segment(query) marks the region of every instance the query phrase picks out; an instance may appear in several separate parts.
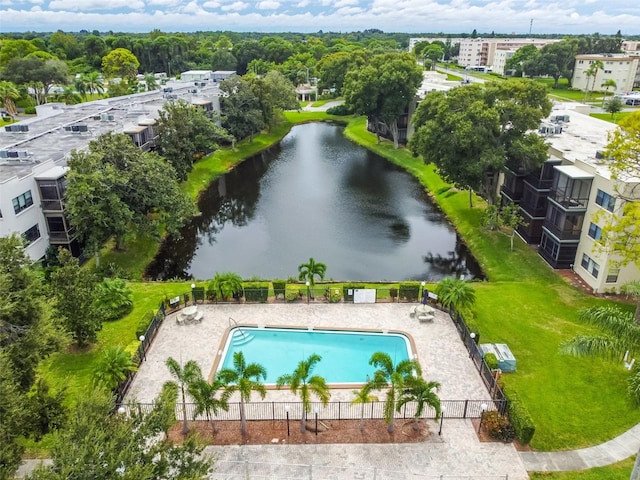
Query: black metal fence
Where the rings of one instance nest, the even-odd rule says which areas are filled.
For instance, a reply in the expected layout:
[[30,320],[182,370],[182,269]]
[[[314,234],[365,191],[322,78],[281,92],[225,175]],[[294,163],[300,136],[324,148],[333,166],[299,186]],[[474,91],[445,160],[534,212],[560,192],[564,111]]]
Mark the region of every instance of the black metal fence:
[[[248,421],[266,420],[275,421],[299,421],[304,415],[307,420],[314,420],[317,412],[318,420],[335,420],[384,419],[384,402],[373,402],[362,404],[353,404],[349,402],[334,401],[324,405],[320,402],[311,402],[310,411],[305,412],[301,402],[245,402],[245,414]],[[441,403],[444,419],[479,418],[484,410],[503,410],[504,400],[495,400],[491,402],[484,400],[443,400]],[[212,420],[233,421],[240,421],[240,403],[229,403],[227,411],[219,410],[217,414],[212,416]],[[409,419],[416,417],[417,402],[408,402],[401,410],[394,415],[396,419]],[[207,420],[206,414],[196,415],[197,407],[195,403],[186,403],[184,406],[189,420]],[[123,405],[125,410],[132,409],[139,413],[149,413],[153,408],[153,404],[136,404]],[[424,419],[436,419],[436,412],[433,407],[425,407],[419,418]],[[179,402],[176,406],[176,418],[181,420],[183,413],[183,404]]]

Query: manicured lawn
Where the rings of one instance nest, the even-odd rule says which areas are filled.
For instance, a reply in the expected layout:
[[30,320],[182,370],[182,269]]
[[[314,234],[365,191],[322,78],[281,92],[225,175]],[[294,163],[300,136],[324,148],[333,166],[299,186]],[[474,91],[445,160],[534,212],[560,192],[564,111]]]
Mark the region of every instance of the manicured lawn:
[[623,119],[627,116],[635,112],[619,112],[614,117],[609,113],[591,113],[590,116],[613,123],[617,124]]
[[320,100],[313,102],[311,106],[314,107],[320,107],[330,102],[342,100],[344,98],[342,97],[336,97],[338,98],[326,99]]
[[[554,78],[535,78],[535,81],[547,85],[549,88],[549,95],[563,101],[570,101],[583,102],[585,99],[585,92],[570,89],[567,79],[560,78],[558,84],[558,88],[553,88],[554,82]],[[587,103],[592,103],[601,104],[603,94],[597,91],[597,87],[595,92],[590,93],[587,99]]]
[[532,473],[530,476],[531,480],[629,480],[635,459],[633,457],[606,467],[600,467],[582,471],[543,473]]

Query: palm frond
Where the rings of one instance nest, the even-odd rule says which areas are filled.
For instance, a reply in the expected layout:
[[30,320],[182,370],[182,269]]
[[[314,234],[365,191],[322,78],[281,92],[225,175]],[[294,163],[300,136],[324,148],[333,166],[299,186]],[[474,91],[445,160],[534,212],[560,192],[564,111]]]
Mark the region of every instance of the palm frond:
[[579,335],[562,344],[560,348],[561,352],[567,354],[575,356],[595,356],[612,360],[622,359],[626,350],[630,350],[628,342],[618,337],[608,336],[593,336]]

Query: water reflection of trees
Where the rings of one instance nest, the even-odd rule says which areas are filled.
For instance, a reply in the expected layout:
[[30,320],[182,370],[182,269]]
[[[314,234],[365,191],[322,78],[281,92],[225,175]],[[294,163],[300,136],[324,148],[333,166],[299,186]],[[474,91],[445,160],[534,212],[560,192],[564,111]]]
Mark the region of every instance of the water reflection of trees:
[[446,256],[441,254],[434,254],[430,252],[422,257],[424,263],[428,264],[433,277],[451,276],[453,275],[458,276],[464,274],[465,276],[470,275],[474,278],[484,278],[483,272],[464,243],[457,236],[456,241],[456,246],[454,251],[449,251]]

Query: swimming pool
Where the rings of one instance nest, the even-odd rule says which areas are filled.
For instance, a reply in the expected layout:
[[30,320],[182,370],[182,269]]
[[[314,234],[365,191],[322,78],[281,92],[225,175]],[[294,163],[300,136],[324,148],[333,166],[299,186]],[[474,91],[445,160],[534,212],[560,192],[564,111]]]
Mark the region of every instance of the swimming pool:
[[257,362],[266,368],[267,374],[266,384],[275,384],[279,376],[292,373],[300,361],[306,359],[312,354],[318,354],[323,358],[316,366],[312,374],[322,376],[329,384],[362,384],[374,375],[375,368],[368,364],[373,353],[381,351],[389,354],[394,363],[414,357],[409,336],[400,332],[337,330],[242,326],[230,329],[220,351],[216,371],[226,368],[233,368],[233,353],[242,351],[247,363]]

